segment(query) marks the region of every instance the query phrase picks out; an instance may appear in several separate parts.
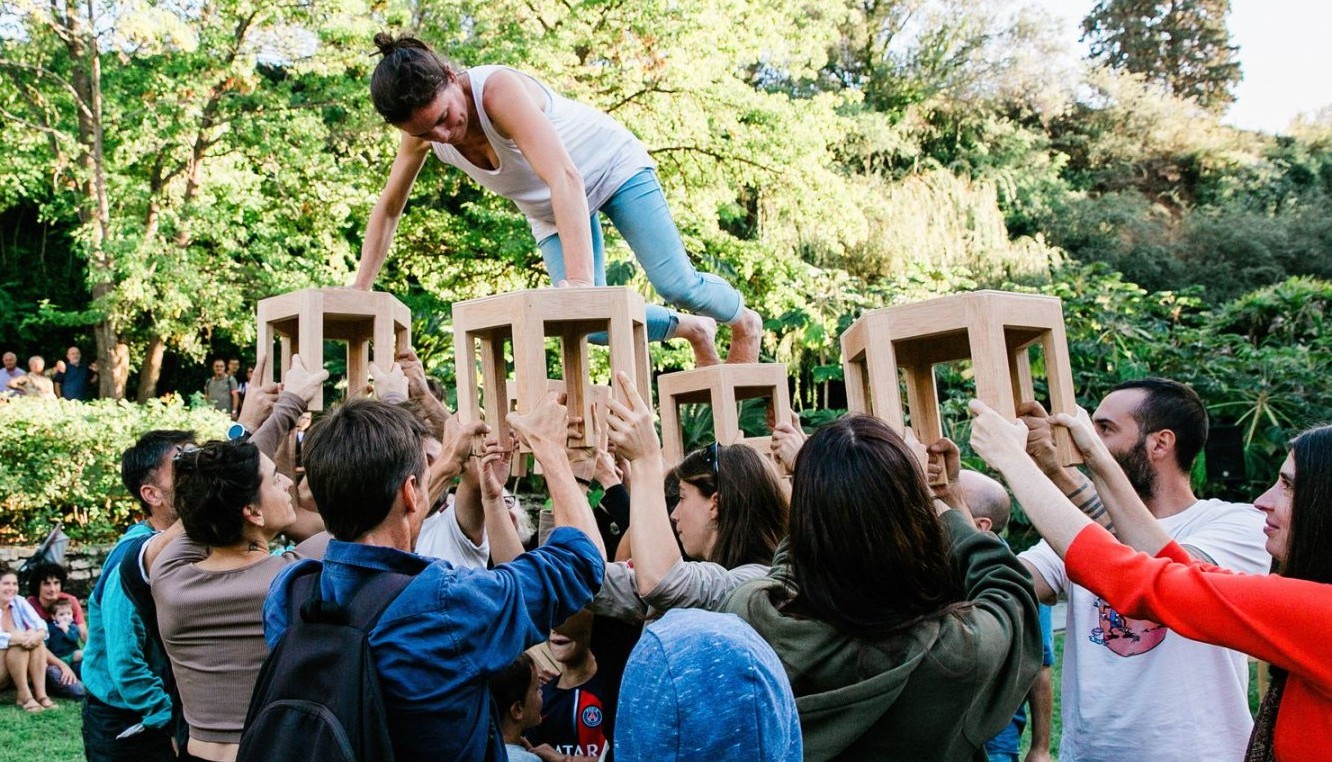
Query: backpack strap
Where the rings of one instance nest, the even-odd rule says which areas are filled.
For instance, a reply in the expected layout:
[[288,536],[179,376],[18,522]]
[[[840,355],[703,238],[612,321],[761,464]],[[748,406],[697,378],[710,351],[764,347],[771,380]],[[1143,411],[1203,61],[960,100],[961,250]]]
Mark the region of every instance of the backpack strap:
[[385,611],[415,576],[410,574],[382,571],[371,576],[345,606],[321,598],[320,586],[322,567],[298,577],[292,584],[290,597],[293,607],[299,607],[296,613],[303,621],[348,625],[367,632],[376,624]]
[[381,571],[373,576],[351,599],[346,608],[348,624],[367,633],[379,620],[383,614],[410,582],[414,579],[414,575]]

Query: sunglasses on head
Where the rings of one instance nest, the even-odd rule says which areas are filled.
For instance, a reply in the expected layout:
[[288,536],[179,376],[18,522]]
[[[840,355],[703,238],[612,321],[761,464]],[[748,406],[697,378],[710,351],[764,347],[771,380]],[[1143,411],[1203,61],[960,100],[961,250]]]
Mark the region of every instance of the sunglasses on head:
[[190,443],[175,445],[175,453],[172,458],[173,462],[177,462],[181,460],[183,456],[193,453],[197,453],[200,449],[197,445]]
[[712,472],[714,476],[719,475],[719,448],[718,443],[714,441],[704,450],[703,457],[704,462],[711,467]]

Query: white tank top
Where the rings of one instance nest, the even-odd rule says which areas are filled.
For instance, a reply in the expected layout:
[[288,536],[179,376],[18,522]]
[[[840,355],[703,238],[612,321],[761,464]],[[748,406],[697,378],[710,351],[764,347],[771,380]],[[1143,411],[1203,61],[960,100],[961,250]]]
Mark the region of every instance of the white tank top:
[[[582,177],[590,213],[598,210],[624,182],[641,170],[655,165],[643,146],[630,132],[611,117],[589,106],[560,96],[538,80],[518,71],[539,85],[548,97],[544,111]],[[549,187],[534,171],[514,141],[499,134],[483,107],[484,87],[489,74],[509,67],[489,65],[474,67],[467,70],[480,123],[499,162],[497,169],[491,170],[475,166],[452,146],[444,143],[431,143],[440,161],[457,167],[487,189],[513,201],[527,218],[538,243],[556,232]]]

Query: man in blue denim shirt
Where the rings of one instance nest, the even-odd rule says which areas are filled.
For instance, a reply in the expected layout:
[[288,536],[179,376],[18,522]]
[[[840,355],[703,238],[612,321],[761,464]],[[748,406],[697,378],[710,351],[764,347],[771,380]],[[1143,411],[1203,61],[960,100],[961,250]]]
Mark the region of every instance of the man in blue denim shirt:
[[[429,507],[429,479],[456,476],[470,452],[472,436],[486,431],[482,423],[463,428],[440,456],[450,461],[428,469],[426,449],[431,437],[419,420],[403,408],[371,400],[351,400],[316,423],[305,442],[304,463],[311,492],[333,537],[322,560],[321,597],[344,604],[377,572],[394,571],[415,576],[369,633],[397,762],[446,759],[503,761],[507,757],[497,722],[493,722],[487,680],[593,598],[604,574],[604,559],[594,519],[576,483],[566,455],[566,410],[552,398],[528,415],[511,415],[510,422],[524,437],[543,466],[559,526],[545,545],[493,570],[460,568],[411,553]],[[271,649],[276,646],[287,628],[291,580],[315,560],[288,567],[275,581],[264,609],[265,635]]]

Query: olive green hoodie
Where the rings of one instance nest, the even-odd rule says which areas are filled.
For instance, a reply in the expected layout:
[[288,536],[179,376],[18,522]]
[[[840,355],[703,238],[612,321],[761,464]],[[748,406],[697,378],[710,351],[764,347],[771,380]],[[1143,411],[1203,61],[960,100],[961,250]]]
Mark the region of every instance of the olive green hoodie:
[[1036,598],[1028,573],[998,537],[975,530],[959,513],[949,510],[942,517],[950,536],[950,551],[971,605],[923,622],[903,634],[872,642],[845,636],[829,624],[786,614],[776,606],[796,593],[785,545],[780,547],[770,575],[738,587],[723,604],[722,610],[738,614],[773,646],[788,674],[797,699],[807,761],[838,760],[984,762],[984,742],[1006,727],[1026,695],[1041,665],[1042,650]]

